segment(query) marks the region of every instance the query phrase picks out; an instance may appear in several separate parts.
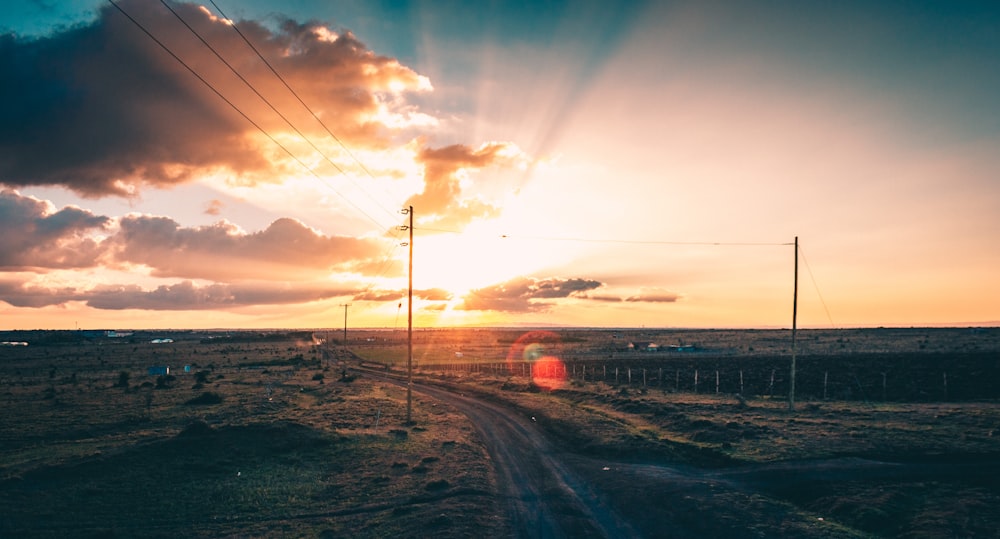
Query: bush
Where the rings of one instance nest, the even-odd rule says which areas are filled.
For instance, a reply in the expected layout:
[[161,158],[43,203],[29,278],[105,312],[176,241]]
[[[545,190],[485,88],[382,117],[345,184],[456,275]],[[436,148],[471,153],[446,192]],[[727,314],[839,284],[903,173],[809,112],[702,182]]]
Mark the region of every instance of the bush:
[[428,482],[425,486],[425,490],[433,492],[447,489],[450,485],[448,481],[443,479]]
[[130,373],[127,371],[121,371],[119,374],[118,380],[113,387],[118,387],[127,388],[129,387]]
[[217,393],[211,392],[205,392],[198,396],[185,402],[186,405],[211,405],[223,403],[223,397]]

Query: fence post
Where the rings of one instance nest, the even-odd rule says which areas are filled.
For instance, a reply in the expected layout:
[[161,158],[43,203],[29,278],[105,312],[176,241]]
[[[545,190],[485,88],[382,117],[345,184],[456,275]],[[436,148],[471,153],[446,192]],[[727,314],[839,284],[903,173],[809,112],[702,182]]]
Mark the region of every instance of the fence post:
[[827,394],[828,382],[828,371],[824,372],[823,394],[823,400],[826,401],[828,393]]
[[662,388],[663,384],[663,371],[662,366],[660,369],[659,367],[658,378],[658,386]]
[[643,384],[642,382],[643,387],[646,387],[647,383],[646,376],[646,370],[644,367],[642,370]]
[[883,402],[887,401],[887,387],[886,374],[887,373],[883,372],[881,373],[882,377],[882,398]]
[[715,372],[715,383],[716,381],[715,388],[715,393],[719,395],[720,389],[720,379],[719,372],[717,369]]
[[948,400],[948,386],[947,373],[946,370],[943,374],[944,396],[944,400]]
[[740,395],[744,395],[744,384],[743,371],[741,368],[739,372],[740,386]]
[[775,377],[775,370],[772,369],[771,376],[770,375],[769,393],[770,397],[773,397],[773,393]]
[[697,393],[698,391],[698,377],[699,373],[697,369],[696,369],[694,373],[694,392]]
[[675,372],[675,392],[679,392],[679,370],[678,368]]
[[616,365],[615,370],[615,384],[617,385],[619,382],[619,369]]
[[627,375],[628,385],[630,386],[632,382],[632,374],[631,367],[627,368]]

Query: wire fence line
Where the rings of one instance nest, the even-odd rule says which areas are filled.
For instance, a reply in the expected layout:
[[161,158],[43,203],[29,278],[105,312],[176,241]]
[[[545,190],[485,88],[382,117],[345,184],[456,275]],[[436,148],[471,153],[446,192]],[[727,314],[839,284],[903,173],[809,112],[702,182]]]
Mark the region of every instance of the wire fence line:
[[[781,356],[762,357],[665,359],[632,360],[628,358],[597,360],[570,360],[554,362],[510,361],[474,361],[419,364],[415,367],[419,372],[472,375],[522,379],[527,382],[538,380],[561,380],[567,383],[602,383],[610,386],[684,393],[739,395],[752,398],[785,399],[789,389],[789,358]],[[914,354],[862,354],[846,357],[812,356],[800,357],[796,378],[796,397],[801,400],[820,401],[910,402],[987,401],[1000,399],[1000,363],[994,353]]]

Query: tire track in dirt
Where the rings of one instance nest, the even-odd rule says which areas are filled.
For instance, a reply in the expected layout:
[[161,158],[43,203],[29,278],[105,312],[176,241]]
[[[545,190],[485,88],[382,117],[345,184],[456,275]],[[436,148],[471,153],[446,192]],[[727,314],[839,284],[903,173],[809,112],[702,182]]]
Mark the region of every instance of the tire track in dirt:
[[[798,509],[789,492],[857,481],[957,480],[991,481],[1000,476],[1000,463],[994,455],[959,458],[936,458],[895,461],[853,457],[767,463],[708,469],[688,465],[636,462],[640,455],[621,455],[624,459],[602,458],[556,450],[544,431],[526,414],[496,403],[465,395],[458,390],[414,383],[413,390],[454,407],[471,419],[492,458],[501,494],[505,499],[514,537],[665,537],[676,538],[725,537],[867,537],[871,534],[838,525],[827,516]],[[379,376],[383,380],[405,387],[405,381]]]
[[[514,537],[538,538],[638,537],[631,525],[616,515],[588,484],[560,461],[558,455],[530,416],[521,417],[507,408],[440,388],[414,383],[413,390],[454,407],[469,418],[481,437],[492,460],[502,498],[506,503],[506,509]],[[375,374],[367,375],[405,387],[405,382]]]

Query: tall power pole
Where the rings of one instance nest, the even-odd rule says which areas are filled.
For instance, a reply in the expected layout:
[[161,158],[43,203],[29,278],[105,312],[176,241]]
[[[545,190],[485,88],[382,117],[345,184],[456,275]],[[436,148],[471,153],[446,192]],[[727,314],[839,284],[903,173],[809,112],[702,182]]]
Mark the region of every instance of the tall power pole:
[[413,263],[413,207],[410,206],[402,212],[409,215],[409,240],[408,244],[409,250],[409,269],[408,292],[408,343],[407,366],[407,410],[406,419],[407,423],[412,423],[412,354],[413,350],[412,333]]
[[348,344],[347,335],[347,327],[348,308],[352,304],[340,304],[340,306],[344,307],[344,330],[343,345],[345,352],[347,349],[347,342]]
[[793,300],[793,314],[791,336],[791,362],[790,379],[789,402],[789,411],[793,413],[795,405],[795,389],[796,367],[796,342],[797,320],[797,301],[798,279],[798,252],[799,248],[798,237],[796,235],[794,245],[794,277]]

